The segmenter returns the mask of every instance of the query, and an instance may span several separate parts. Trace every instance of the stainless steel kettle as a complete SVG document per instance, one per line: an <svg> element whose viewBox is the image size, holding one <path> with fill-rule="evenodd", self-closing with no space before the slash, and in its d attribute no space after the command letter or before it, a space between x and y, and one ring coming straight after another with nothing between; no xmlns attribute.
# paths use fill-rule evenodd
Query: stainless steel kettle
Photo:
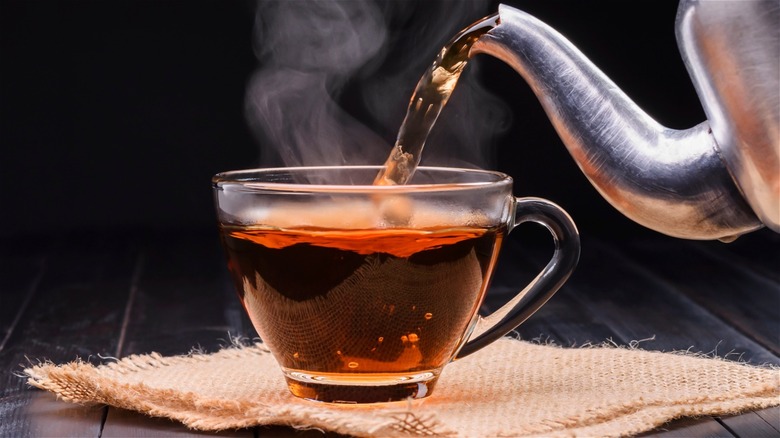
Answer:
<svg viewBox="0 0 780 438"><path fill-rule="evenodd" d="M764 226L780 233L780 0L719 1L715 0L681 0L676 23L678 45L709 120L687 130L675 130L662 126L645 113L573 45L554 29L528 14L505 5L499 7L499 24L484 35L472 46L471 54L484 53L501 59L517 71L532 88L562 140L581 169L602 196L627 217L647 227L671 236L692 239L719 239L727 241Z"/></svg>

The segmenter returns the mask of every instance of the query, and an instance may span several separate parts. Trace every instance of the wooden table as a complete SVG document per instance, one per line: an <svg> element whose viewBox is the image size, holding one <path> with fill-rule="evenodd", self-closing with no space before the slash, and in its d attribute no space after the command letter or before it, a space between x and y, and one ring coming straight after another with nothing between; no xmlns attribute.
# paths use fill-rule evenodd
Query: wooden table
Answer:
<svg viewBox="0 0 780 438"><path fill-rule="evenodd" d="M104 356L118 357L136 353L184 354L196 346L212 352L227 342L229 336L255 336L235 297L215 231L164 232L139 230L112 234L107 232L5 239L0 246L0 437L55 436L104 437L121 436L199 436L212 434L190 431L180 424L108 407L83 407L58 401L49 393L29 388L19 374L26 364L45 359L58 363L80 358L96 363ZM753 363L780 365L780 236L764 229L731 243L685 241L654 235L621 240L582 236L583 251L579 268L561 291L542 309L517 330L522 338L554 342L566 346L609 341L624 345L638 340L641 348L652 350L690 350ZM646 435L651 436L780 437L780 409L774 408L728 417L676 420ZM494 309L532 275L551 250L551 245L531 232L529 236L513 236L504 250L501 263L483 311ZM263 427L217 434L223 436L322 436L318 431L296 431L282 427Z"/></svg>

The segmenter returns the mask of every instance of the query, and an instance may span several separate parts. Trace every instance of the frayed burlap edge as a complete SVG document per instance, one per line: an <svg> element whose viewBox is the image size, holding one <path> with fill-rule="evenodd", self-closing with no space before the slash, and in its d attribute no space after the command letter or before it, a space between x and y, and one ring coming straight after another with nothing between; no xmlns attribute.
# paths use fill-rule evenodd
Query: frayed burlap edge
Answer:
<svg viewBox="0 0 780 438"><path fill-rule="evenodd" d="M198 394L170 389L152 388L142 383L122 384L102 375L102 371L109 370L121 374L130 373L195 361L204 363L234 357L270 354L261 343L250 346L234 344L215 353L208 354L194 351L186 355L165 357L157 353L130 356L98 366L79 360L61 365L45 362L26 368L24 372L31 386L54 393L58 399L75 404L90 405L100 404L135 411L149 416L167 418L178 421L191 429L207 431L232 430L257 426L286 426L298 429L316 429L344 434L364 436L398 437L419 436L453 436L457 433L443 427L433 414L415 414L411 401L375 405L375 425L367 430L345 420L342 412L329 412L320 404L302 401L296 406L283 408L275 404L267 404L256 401L206 398ZM352 408L348 405L329 406L339 411Z"/></svg>
<svg viewBox="0 0 780 438"><path fill-rule="evenodd" d="M675 420L686 418L698 418L737 415L756 410L780 406L780 366L768 363L750 364L744 361L741 354L732 351L720 356L716 349L709 352L698 352L691 349L665 352L641 349L641 345L656 339L654 335L648 338L632 341L625 345L618 344L610 338L600 343L587 343L565 347L548 338L538 337L531 340L533 344L564 349L568 348L585 349L610 349L641 352L656 355L667 355L721 362L753 369L760 369L777 372L775 382L756 387L753 391L745 392L729 397L712 397L704 396L683 402L649 402L640 397L634 403L614 404L608 403L597 409L599 415L592 415L587 418L578 418L567 421L549 421L539 427L526 429L526 437L589 437L616 438L632 436L653 430ZM496 435L503 437L515 437L519 436L511 432ZM620 433L611 433L609 429L620 429ZM517 336L512 339L524 341Z"/></svg>
<svg viewBox="0 0 780 438"><path fill-rule="evenodd" d="M365 436L451 436L459 434L444 425L434 412L415 412L418 401L360 407L372 411L373 426L367 429L365 423L356 424L344 418L344 410L349 410L350 406L313 404L308 402L284 406L256 401L216 399L170 389L152 388L142 383L122 384L103 374L108 372L121 374L137 372L180 363L207 362L251 355L268 355L262 343L251 346L232 346L211 354L194 352L184 356L164 357L156 353L132 356L96 367L80 361L59 365L44 363L25 369L30 385L55 393L62 400L81 404L98 403L136 411L149 415L174 419L193 429L214 431L266 425L282 425L300 428L312 428L347 434ZM678 404L638 399L633 402L615 405L608 401L595 412L585 412L582 418L571 418L566 421L552 421L524 429L523 434L529 436L626 436L650 430L676 418L736 414L751 410L780 405L780 372L776 381L754 387L733 397L701 397ZM715 356L683 351L672 354L694 358L718 360L747 367L778 371L777 367L746 365ZM591 349L612 348L638 350L635 345L625 347L607 343L582 346ZM517 436L517 431L506 431L503 436ZM563 348L550 345L544 347Z"/></svg>

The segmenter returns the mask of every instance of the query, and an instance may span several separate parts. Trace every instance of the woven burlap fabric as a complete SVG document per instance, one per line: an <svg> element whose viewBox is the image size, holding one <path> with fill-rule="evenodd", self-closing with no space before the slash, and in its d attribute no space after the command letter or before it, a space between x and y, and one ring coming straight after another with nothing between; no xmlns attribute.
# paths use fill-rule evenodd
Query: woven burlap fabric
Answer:
<svg viewBox="0 0 780 438"><path fill-rule="evenodd" d="M43 364L26 369L30 384L53 392L63 400L80 403L100 403L178 420L191 427L204 430L219 430L272 424L324 430L359 436L601 436L625 436L645 431L681 416L720 415L780 405L780 370L684 353L664 353L609 346L566 348L507 339L497 341L477 353L447 366L432 396L421 400L359 406L327 404L297 399L289 393L276 362L262 345L226 348L216 353L169 357L154 354L129 357L97 367L80 361L61 365Z"/></svg>

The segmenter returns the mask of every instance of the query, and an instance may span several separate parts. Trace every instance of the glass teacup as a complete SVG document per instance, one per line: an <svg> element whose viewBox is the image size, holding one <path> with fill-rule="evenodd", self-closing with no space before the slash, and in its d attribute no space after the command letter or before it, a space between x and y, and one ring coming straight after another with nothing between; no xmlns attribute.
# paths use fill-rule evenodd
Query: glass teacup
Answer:
<svg viewBox="0 0 780 438"><path fill-rule="evenodd" d="M338 166L262 169L225 172L214 176L213 185L222 241L238 294L257 332L277 360L293 395L312 400L355 403L392 401L429 396L445 364L476 351L512 330L542 306L563 284L575 267L579 256L579 235L571 219L559 206L540 198L517 198L512 195L512 178L499 172L450 168L419 168L410 184L399 186L371 185L379 166ZM536 221L549 229L555 241L555 252L543 271L509 303L485 319L477 313L489 285L503 239L518 223Z"/></svg>

